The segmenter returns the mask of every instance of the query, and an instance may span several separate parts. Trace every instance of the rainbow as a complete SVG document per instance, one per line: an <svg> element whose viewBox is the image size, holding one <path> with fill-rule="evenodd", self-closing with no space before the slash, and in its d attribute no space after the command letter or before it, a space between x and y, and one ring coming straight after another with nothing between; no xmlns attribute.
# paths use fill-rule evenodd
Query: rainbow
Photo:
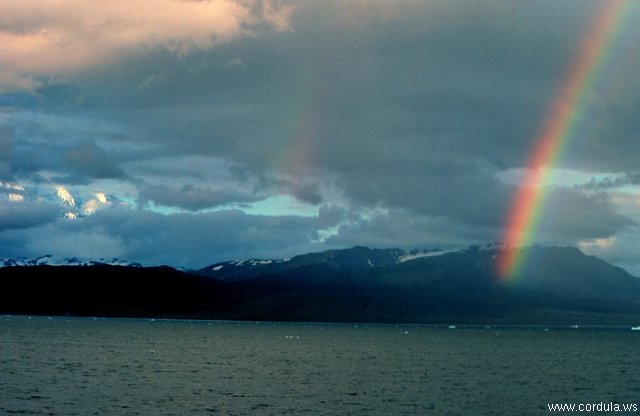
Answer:
<svg viewBox="0 0 640 416"><path fill-rule="evenodd" d="M503 233L504 246L496 261L496 268L501 280L510 280L518 275L524 260L527 246L532 242L537 224L540 218L549 184L553 183L553 167L557 165L575 132L578 124L586 110L586 96L592 89L607 59L611 43L617 36L628 10L634 2L627 0L602 1L591 28L581 44L576 57L566 75L559 92L554 101L542 126L540 133L534 141L534 148L526 163L525 174L512 202Z"/></svg>

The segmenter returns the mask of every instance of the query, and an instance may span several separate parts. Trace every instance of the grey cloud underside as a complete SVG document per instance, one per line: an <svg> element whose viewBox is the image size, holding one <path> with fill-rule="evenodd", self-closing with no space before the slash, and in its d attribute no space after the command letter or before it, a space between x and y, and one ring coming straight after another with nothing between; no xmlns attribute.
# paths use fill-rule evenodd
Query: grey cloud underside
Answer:
<svg viewBox="0 0 640 416"><path fill-rule="evenodd" d="M125 174L108 153L91 141L86 140L79 143L65 152L64 157L65 165L73 170L75 174L81 177L87 177L99 179L112 178L124 178Z"/></svg>
<svg viewBox="0 0 640 416"><path fill-rule="evenodd" d="M218 190L207 188L200 188L187 184L178 189L169 187L164 185L149 185L142 188L139 196L138 203L144 206L146 202L151 201L158 205L181 208L192 211L196 211L223 205L255 202L263 198L259 196L237 192L232 192L225 190Z"/></svg>
<svg viewBox="0 0 640 416"><path fill-rule="evenodd" d="M4 200L0 202L0 232L8 230L15 230L26 229L35 227L50 223L58 218L61 213L60 207L50 203L44 203L28 201L19 204L8 202ZM0 197L4 197L3 193L0 191Z"/></svg>
<svg viewBox="0 0 640 416"><path fill-rule="evenodd" d="M559 188L554 190L547 197L548 201L544 207L539 226L541 233L552 233L558 241L574 241L582 239L611 237L618 231L638 224L632 219L623 214L617 213L606 194L600 194L586 195L576 189Z"/></svg>
<svg viewBox="0 0 640 416"><path fill-rule="evenodd" d="M16 238L16 234L6 233L0 236L0 254L6 256L18 250L28 256L42 251L60 258L88 255L103 257L125 257L142 260L146 264L160 264L167 263L184 266L201 267L209 262L251 256L283 257L311 250L318 226L322 226L323 218L250 216L237 210L198 214L180 214L164 215L148 211L119 208L110 208L78 221L52 223L27 230L27 238ZM88 235L87 242L101 240L103 253L98 253L101 247L77 247L77 235ZM34 244L32 238L47 229L56 244L42 242Z"/></svg>
<svg viewBox="0 0 640 416"><path fill-rule="evenodd" d="M12 165L13 155L13 132L9 127L3 126L0 129L0 178L4 178L5 180L11 178Z"/></svg>
<svg viewBox="0 0 640 416"><path fill-rule="evenodd" d="M11 117L0 136L0 169L0 178L11 180L18 178L39 181L39 173L45 171L51 172L57 181L69 183L86 183L96 179L126 179L126 175L112 154L100 146L97 142L100 138L94 139L88 138L89 132L82 129L68 129L64 121L59 122L54 119L42 119L36 115L32 120L28 114L24 117Z"/></svg>

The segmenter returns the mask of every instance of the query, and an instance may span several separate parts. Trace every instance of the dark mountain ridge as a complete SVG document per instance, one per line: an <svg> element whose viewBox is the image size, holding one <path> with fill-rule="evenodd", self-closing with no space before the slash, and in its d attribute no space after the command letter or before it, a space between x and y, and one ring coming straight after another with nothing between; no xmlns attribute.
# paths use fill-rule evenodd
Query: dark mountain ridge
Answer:
<svg viewBox="0 0 640 416"><path fill-rule="evenodd" d="M456 252L422 251L407 252L397 249L354 248L306 254L283 260L249 260L218 263L190 273L182 272L168 267L148 268L105 265L65 266L21 266L0 268L0 313L191 318L298 321L456 323L546 324L600 323L637 324L640 320L640 280L622 270L572 247L532 247L528 249L527 265L518 278L505 282L496 276L494 264L499 249L474 247Z"/></svg>
<svg viewBox="0 0 640 416"><path fill-rule="evenodd" d="M203 268L196 271L197 274L224 279L243 279L252 278L265 274L274 274L284 276L309 278L323 274L350 273L393 266L401 262L403 256L408 254L402 250L396 249L372 249L365 247L358 246L344 250L331 250L322 252L299 255L288 259L266 260L260 259L240 260L217 263Z"/></svg>

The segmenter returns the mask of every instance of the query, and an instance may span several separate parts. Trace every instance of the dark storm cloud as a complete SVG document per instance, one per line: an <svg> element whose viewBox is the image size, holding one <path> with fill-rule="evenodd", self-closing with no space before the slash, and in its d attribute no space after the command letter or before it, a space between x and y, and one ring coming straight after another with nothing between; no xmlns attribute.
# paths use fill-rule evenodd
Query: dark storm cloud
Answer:
<svg viewBox="0 0 640 416"><path fill-rule="evenodd" d="M414 214L448 218L453 221L468 225L481 225L500 226L506 212L507 204L512 189L499 182L490 171L485 170L473 163L438 160L411 161L408 156L404 166L400 163L376 171L372 169L343 175L341 184L354 200L366 205L379 205L405 209Z"/></svg>
<svg viewBox="0 0 640 416"><path fill-rule="evenodd" d="M306 185L295 186L293 189L293 196L299 200L313 205L318 205L322 203L323 199L319 191L317 184L310 184Z"/></svg>
<svg viewBox="0 0 640 416"><path fill-rule="evenodd" d="M377 213L368 218L359 217L352 221L344 222L339 229L339 233L328 238L325 243L339 247L347 247L361 245L383 248L395 247L410 250L415 248L434 249L447 249L464 247L473 244L483 244L495 238L495 230L489 227L471 227L454 222L441 217L422 216L400 209L396 209L381 213Z"/></svg>
<svg viewBox="0 0 640 416"><path fill-rule="evenodd" d="M35 202L31 201L13 202L2 200L0 203L0 231L32 228L38 226L49 223L53 221L61 216L61 212L60 208L51 203ZM3 200L5 196L0 192L0 196Z"/></svg>
<svg viewBox="0 0 640 416"><path fill-rule="evenodd" d="M124 178L124 173L116 164L112 157L103 149L91 141L85 140L72 147L65 152L64 159L65 166L71 169L77 175L81 177L88 177L97 179L112 178Z"/></svg>
<svg viewBox="0 0 640 416"><path fill-rule="evenodd" d="M41 175L44 171L49 176L71 183L81 183L96 179L115 178L124 180L126 176L110 152L104 149L102 143L109 145L115 140L111 132L98 130L80 117L76 120L65 117L56 117L25 111L17 112L5 116L4 128L8 133L1 135L0 141L8 156L3 158L0 154L0 163L7 164L7 169L16 180L47 181L51 179L41 179ZM87 139L86 137L95 135L96 139Z"/></svg>
<svg viewBox="0 0 640 416"><path fill-rule="evenodd" d="M283 178L265 173L259 176L256 188L264 192L268 192L282 194L286 194L292 196L301 202L312 205L320 205L323 201L323 196L319 184L313 181L314 178L310 180L306 178ZM240 175L240 180L243 178Z"/></svg>
<svg viewBox="0 0 640 416"><path fill-rule="evenodd" d="M259 196L238 192L232 192L225 190L217 190L209 188L202 188L187 184L179 188L173 188L163 185L142 185L140 192L138 202L141 206L145 206L148 202L152 202L157 205L180 208L191 211L196 211L228 204L254 202L264 198Z"/></svg>
<svg viewBox="0 0 640 416"><path fill-rule="evenodd" d="M556 241L570 241L574 243L582 239L610 237L630 226L638 226L636 222L627 216L617 213L608 196L602 193L588 195L576 189L559 188L552 191L549 196L539 226L541 234L553 235Z"/></svg>
<svg viewBox="0 0 640 416"><path fill-rule="evenodd" d="M13 157L14 147L13 141L14 139L14 134L12 130L8 127L4 126L0 126L0 178L7 180L10 179L12 170L11 162Z"/></svg>

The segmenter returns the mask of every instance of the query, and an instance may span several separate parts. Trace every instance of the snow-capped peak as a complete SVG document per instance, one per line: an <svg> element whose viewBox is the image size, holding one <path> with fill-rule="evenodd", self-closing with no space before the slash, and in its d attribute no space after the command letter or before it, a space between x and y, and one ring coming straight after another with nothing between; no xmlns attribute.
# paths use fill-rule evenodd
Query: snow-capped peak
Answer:
<svg viewBox="0 0 640 416"><path fill-rule="evenodd" d="M14 259L12 258L0 259L0 267L33 266L81 266L102 265L100 264L108 265L132 267L142 267L142 265L138 263L126 261L118 258L106 259L102 258L95 260L79 259L75 257L65 258L54 258L52 255L49 254L31 259L23 257Z"/></svg>

